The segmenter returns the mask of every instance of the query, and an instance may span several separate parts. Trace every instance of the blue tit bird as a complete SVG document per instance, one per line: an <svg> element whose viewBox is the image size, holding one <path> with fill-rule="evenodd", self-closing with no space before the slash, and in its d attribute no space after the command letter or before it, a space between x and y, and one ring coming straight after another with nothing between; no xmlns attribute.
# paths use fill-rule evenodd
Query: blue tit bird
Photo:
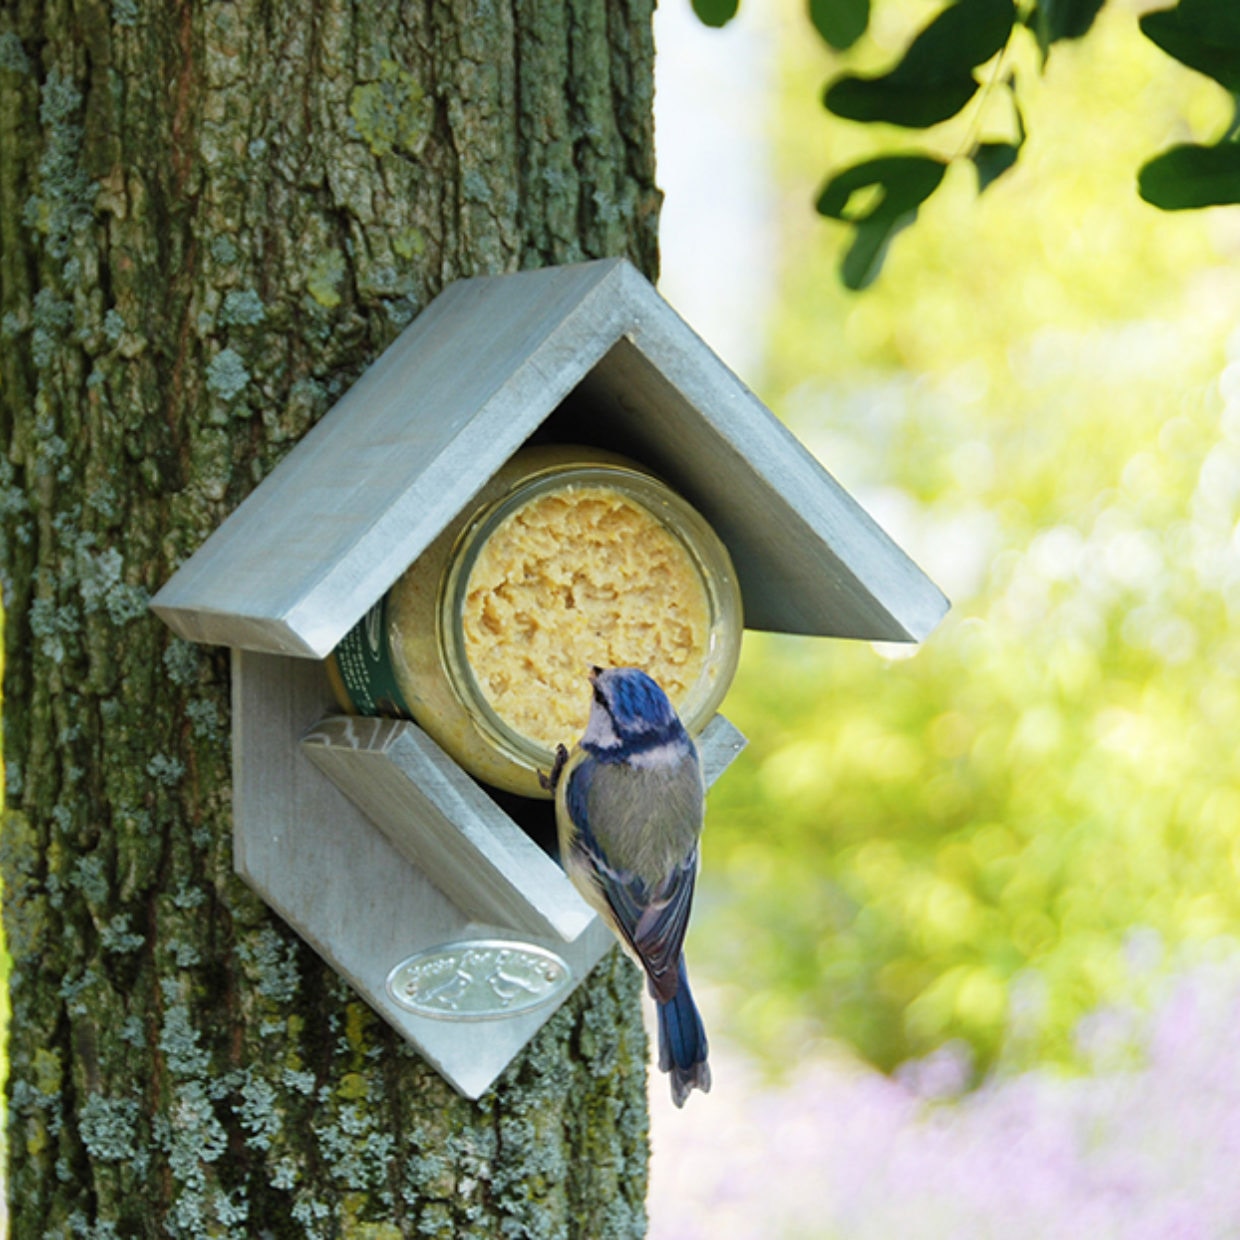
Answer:
<svg viewBox="0 0 1240 1240"><path fill-rule="evenodd" d="M561 859L569 878L644 971L658 1011L659 1067L670 1075L672 1098L679 1108L693 1088L710 1091L707 1036L689 987L682 948L689 918L699 858L699 840L703 824L705 788L697 749L660 685L638 668L595 668L589 673L594 697L586 730L571 754L561 745L548 784L554 786Z"/></svg>

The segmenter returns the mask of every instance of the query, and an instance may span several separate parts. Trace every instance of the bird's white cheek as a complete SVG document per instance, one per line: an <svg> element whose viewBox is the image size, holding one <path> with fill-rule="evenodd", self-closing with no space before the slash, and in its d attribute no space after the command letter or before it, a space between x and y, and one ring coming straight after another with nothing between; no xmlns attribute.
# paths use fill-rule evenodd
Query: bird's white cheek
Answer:
<svg viewBox="0 0 1240 1240"><path fill-rule="evenodd" d="M620 743L610 717L605 710L596 707L592 711L581 743L605 749L616 747Z"/></svg>

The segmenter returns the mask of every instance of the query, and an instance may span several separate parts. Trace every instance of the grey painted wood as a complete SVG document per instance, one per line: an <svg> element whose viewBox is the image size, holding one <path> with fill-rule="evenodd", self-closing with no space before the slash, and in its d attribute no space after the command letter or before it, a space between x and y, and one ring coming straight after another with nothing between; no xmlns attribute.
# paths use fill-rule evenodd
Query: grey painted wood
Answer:
<svg viewBox="0 0 1240 1240"><path fill-rule="evenodd" d="M497 1020L449 1021L417 1015L398 1005L386 991L386 977L397 964L421 951L457 941L515 937L553 951L569 965L575 987L613 944L611 934L593 917L570 943L551 933L516 932L511 925L479 920L462 911L304 754L300 738L317 719L336 709L321 664L303 659L233 651L234 862L239 873L388 1023L409 1040L460 1093L478 1098L553 1013L556 1005Z"/></svg>
<svg viewBox="0 0 1240 1240"><path fill-rule="evenodd" d="M382 830L401 854L424 873L467 915L536 936L553 936L572 942L595 917L559 867L427 734L407 721L333 715L317 722L301 741L305 754ZM698 739L707 781L712 784L743 748L746 740L723 716L716 716Z"/></svg>
<svg viewBox="0 0 1240 1240"><path fill-rule="evenodd" d="M747 745L747 739L726 717L716 714L696 738L706 784L710 788L733 761L737 758Z"/></svg>
<svg viewBox="0 0 1240 1240"><path fill-rule="evenodd" d="M305 753L388 837L398 850L471 917L509 926L524 933L571 941L584 931L594 916L558 865L422 730L406 721L332 716L317 723L301 742Z"/></svg>
<svg viewBox="0 0 1240 1240"><path fill-rule="evenodd" d="M700 510L728 547L740 578L747 628L870 640L919 641L927 637L949 608L946 598L864 510L726 367L720 364L665 301L655 296L641 299L634 328L608 352L581 384L580 400L589 410L599 440L648 463ZM640 273L625 271L629 283L646 284Z"/></svg>
<svg viewBox="0 0 1240 1240"><path fill-rule="evenodd" d="M624 259L457 282L446 289L160 591L152 606L184 638L321 659L525 439L549 420L557 439L621 447L660 471L711 519L736 561L750 627L869 639L920 640L946 612L947 602L935 587Z"/></svg>
<svg viewBox="0 0 1240 1240"><path fill-rule="evenodd" d="M392 345L156 596L155 610L190 640L323 657L561 400L624 328L625 308L601 293L619 260L553 269L557 277L459 281L444 291Z"/></svg>

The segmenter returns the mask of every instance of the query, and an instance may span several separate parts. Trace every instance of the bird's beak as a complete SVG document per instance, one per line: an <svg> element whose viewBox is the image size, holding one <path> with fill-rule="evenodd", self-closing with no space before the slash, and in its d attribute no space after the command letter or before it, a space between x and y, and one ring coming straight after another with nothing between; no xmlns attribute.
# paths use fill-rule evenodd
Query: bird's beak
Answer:
<svg viewBox="0 0 1240 1240"><path fill-rule="evenodd" d="M592 685L597 683L597 679L602 673L603 669L596 666L591 666L589 673L589 679Z"/></svg>

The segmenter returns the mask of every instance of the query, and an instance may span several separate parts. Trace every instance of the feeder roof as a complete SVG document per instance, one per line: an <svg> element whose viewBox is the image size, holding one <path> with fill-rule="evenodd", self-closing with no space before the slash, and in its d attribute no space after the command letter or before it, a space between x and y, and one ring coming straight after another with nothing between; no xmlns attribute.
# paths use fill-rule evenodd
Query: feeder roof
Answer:
<svg viewBox="0 0 1240 1240"><path fill-rule="evenodd" d="M705 516L730 550L740 582L748 628L874 640L915 641L925 637L948 609L940 591L624 258L610 260L458 281L447 288L384 353L156 595L152 607L178 634L191 640L277 654L322 659L505 462L533 434L621 451L655 470Z"/></svg>

